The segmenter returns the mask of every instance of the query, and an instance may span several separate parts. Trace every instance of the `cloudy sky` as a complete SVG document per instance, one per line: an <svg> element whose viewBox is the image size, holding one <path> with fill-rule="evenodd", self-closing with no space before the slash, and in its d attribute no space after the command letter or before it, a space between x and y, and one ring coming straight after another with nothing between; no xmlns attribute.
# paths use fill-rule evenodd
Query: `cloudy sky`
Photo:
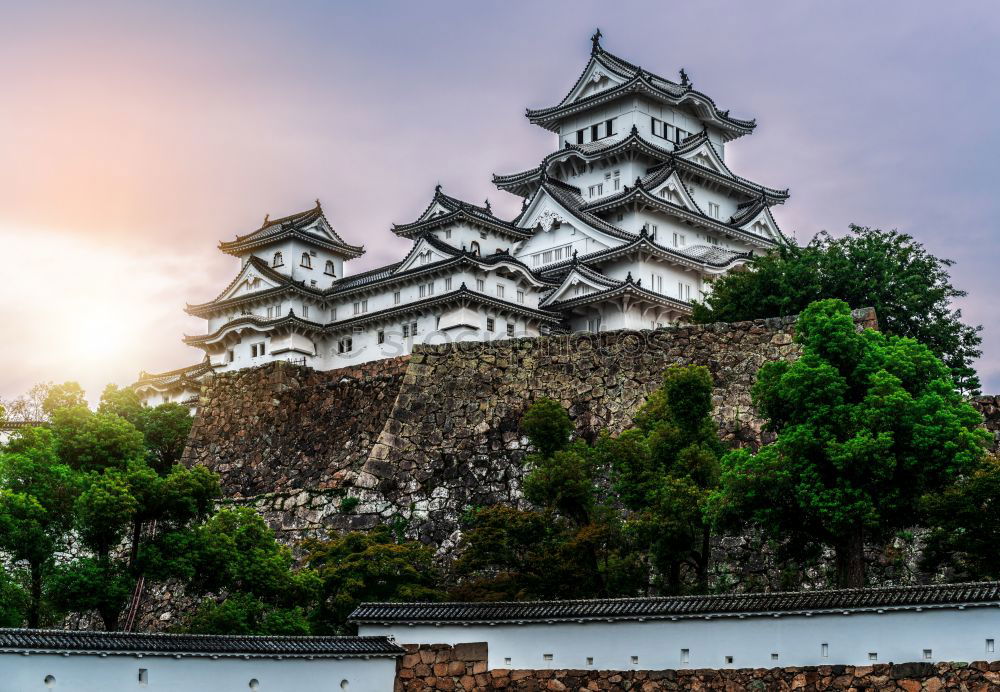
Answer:
<svg viewBox="0 0 1000 692"><path fill-rule="evenodd" d="M985 324L985 356L979 364L985 391L1000 391L1000 334L995 296L1000 253L1000 5L994 2L756 2L377 2L31 2L0 1L0 244L4 257L0 287L0 397L15 396L37 381L77 379L94 399L105 382L130 383L140 369L165 370L200 360L179 338L204 328L181 307L213 298L238 269L235 260L216 251L216 242L258 227L266 213L277 216L310 207L317 196L344 239L368 247L368 255L352 263L357 272L397 258L405 244L390 233L390 223L410 221L422 210L439 181L448 192L513 213L520 203L489 185L490 175L531 167L554 146L554 135L526 123L523 108L553 105L568 90L589 56L589 35L600 25L607 49L666 77L685 67L695 84L738 117L757 117L757 132L726 149L731 165L744 176L793 191L790 201L776 212L780 224L802 241L822 229L841 234L851 222L908 231L938 255L954 259L953 280L971 295L961 305L968 321Z"/></svg>

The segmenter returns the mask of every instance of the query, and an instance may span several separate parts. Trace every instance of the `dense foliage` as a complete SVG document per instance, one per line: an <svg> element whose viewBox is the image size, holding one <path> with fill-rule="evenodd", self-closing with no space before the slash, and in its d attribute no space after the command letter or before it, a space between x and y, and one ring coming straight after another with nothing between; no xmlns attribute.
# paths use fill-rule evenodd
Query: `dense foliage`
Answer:
<svg viewBox="0 0 1000 692"><path fill-rule="evenodd" d="M802 346L802 356L794 362L769 362L760 369L752 400L778 438L755 454L742 449L727 454L722 461L721 487L712 495L712 513L720 524L738 527L747 521L801 554L824 545L836 551L836 584L853 588L865 585L864 545L885 540L897 531L914 526L920 498L947 486L975 468L983 452L987 433L977 428L982 418L954 389L948 368L925 347L913 340L871 330L857 331L847 303L834 299L815 302L802 313L797 324L796 339Z"/></svg>
<svg viewBox="0 0 1000 692"><path fill-rule="evenodd" d="M963 324L960 310L953 308L953 301L966 295L952 285L949 272L952 262L932 255L909 235L852 225L848 235L837 239L823 232L803 247L785 245L770 254L754 258L747 271L732 272L714 281L712 290L703 303L695 306L693 319L698 322L735 321L799 314L813 301L829 298L841 299L854 308L874 307L881 330L888 334L913 338L926 346L945 363L957 388L967 393L976 393L980 385L972 363L980 354L980 328Z"/></svg>

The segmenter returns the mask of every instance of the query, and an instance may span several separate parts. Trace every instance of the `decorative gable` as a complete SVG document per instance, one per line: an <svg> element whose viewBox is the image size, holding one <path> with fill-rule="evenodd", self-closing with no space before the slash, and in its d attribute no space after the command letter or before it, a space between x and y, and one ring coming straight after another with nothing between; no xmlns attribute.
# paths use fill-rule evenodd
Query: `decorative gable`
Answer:
<svg viewBox="0 0 1000 692"><path fill-rule="evenodd" d="M433 246L426 238L420 238L414 245L410 252L407 256L393 272L397 274L418 267L447 259L448 255L438 248Z"/></svg>
<svg viewBox="0 0 1000 692"><path fill-rule="evenodd" d="M241 271L237 277L223 293L214 300L219 301L242 296L263 291L274 288L278 285L275 281L269 278L265 278L259 270L251 264L249 262Z"/></svg>
<svg viewBox="0 0 1000 692"><path fill-rule="evenodd" d="M732 178L736 177L734 175L719 156L711 142L706 140L699 146L688 152L679 154L680 158L687 160L720 174Z"/></svg>
<svg viewBox="0 0 1000 692"><path fill-rule="evenodd" d="M566 98L562 105L574 102L592 95L619 86L627 80L592 57L580 79Z"/></svg>
<svg viewBox="0 0 1000 692"><path fill-rule="evenodd" d="M654 196L693 212L700 212L699 208L678 174L677 171L673 171L666 180L651 192Z"/></svg>
<svg viewBox="0 0 1000 692"><path fill-rule="evenodd" d="M761 237L767 238L775 242L780 242L782 236L769 207L764 206L755 216L740 226L740 229Z"/></svg>
<svg viewBox="0 0 1000 692"><path fill-rule="evenodd" d="M437 216L449 213L452 211L444 206L441 202L435 201L421 216L415 223L422 222Z"/></svg>
<svg viewBox="0 0 1000 692"><path fill-rule="evenodd" d="M587 271L576 266L566 276L560 285L541 303L541 308L549 304L573 299L582 296L604 291L618 284L613 280L597 275L593 272Z"/></svg>

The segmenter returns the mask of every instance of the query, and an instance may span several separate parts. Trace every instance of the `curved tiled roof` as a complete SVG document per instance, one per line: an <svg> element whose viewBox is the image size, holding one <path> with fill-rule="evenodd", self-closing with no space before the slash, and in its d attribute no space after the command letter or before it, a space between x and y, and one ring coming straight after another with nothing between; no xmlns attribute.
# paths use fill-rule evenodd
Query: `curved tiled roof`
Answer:
<svg viewBox="0 0 1000 692"><path fill-rule="evenodd" d="M227 330L239 326L256 326L266 328L271 328L289 326L295 326L315 331L322 330L322 324L301 318L292 311L288 314L277 318L269 319L256 315L243 315L227 322L210 334L190 336L192 335L185 335L182 340L189 345L194 345L211 341L221 336Z"/></svg>
<svg viewBox="0 0 1000 692"><path fill-rule="evenodd" d="M712 99L702 92L695 90L691 84L679 84L643 69L603 49L596 41L591 58L572 88L558 105L539 109L526 109L526 115L531 122L552 129L552 124L571 113L631 92L642 91L676 105L694 101L705 105L709 110L712 122L718 127L727 131L734 137L750 134L756 126L755 120L738 119L731 116L728 110L720 110ZM590 65L593 60L625 80L622 84L595 93L572 102L568 100L581 83Z"/></svg>
<svg viewBox="0 0 1000 692"><path fill-rule="evenodd" d="M338 235L324 215L320 202L317 199L316 206L308 210L272 220L267 217L259 229L247 234L237 236L235 240L219 242L219 249L228 254L238 255L260 245L272 243L291 234L315 244L341 253L350 257L358 257L364 253L364 247L348 244ZM322 218L332 238L326 238L304 230L306 226Z"/></svg>
<svg viewBox="0 0 1000 692"><path fill-rule="evenodd" d="M437 603L365 603L351 613L350 620L356 623L467 623L669 619L833 612L878 612L891 609L909 609L1000 604L1000 582L976 583L795 592L583 600L474 603L463 602Z"/></svg>
<svg viewBox="0 0 1000 692"><path fill-rule="evenodd" d="M430 203L421 214L419 220L404 224L393 224L393 232L402 237L411 237L428 229L460 219L491 228L519 239L524 239L530 235L510 222L494 216L490 207L475 205L445 194L438 185L435 189L435 194ZM446 209L447 213L427 218L423 218L435 205L439 204Z"/></svg>
<svg viewBox="0 0 1000 692"><path fill-rule="evenodd" d="M26 629L0 629L0 651L24 653L129 654L164 655L282 657L330 657L399 656L405 651L385 637L349 637L214 635L177 634Z"/></svg>

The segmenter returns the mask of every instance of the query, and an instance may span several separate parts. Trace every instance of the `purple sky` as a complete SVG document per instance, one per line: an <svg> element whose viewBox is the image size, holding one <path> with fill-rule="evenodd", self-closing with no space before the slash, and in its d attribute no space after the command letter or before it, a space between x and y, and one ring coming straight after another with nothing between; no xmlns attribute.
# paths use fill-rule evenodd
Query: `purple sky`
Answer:
<svg viewBox="0 0 1000 692"><path fill-rule="evenodd" d="M939 4L904 2L507 2L172 2L157 3L5 3L0 30L0 241L7 259L2 269L0 397L15 396L37 381L78 379L95 399L105 382L131 383L140 368L159 371L198 361L202 353L180 344L181 333L200 333L204 323L183 314L183 304L213 298L238 269L235 260L216 251L216 242L257 227L266 213L277 216L309 207L318 196L342 237L369 249L351 268L360 271L398 258L407 245L390 233L390 223L414 220L440 181L446 191L513 214L520 201L490 186L491 172L509 173L535 165L554 145L554 136L526 122L523 108L553 105L567 92L588 58L592 29L600 25L607 49L669 78L683 65L699 88L738 117L757 117L758 131L726 149L735 171L767 185L791 188L792 198L775 213L782 227L802 240L823 229L841 234L850 222L908 231L937 255L954 258L953 279L971 295L961 305L969 322L985 324L985 356L979 364L985 392L1000 391L1000 325L995 325L994 272L1000 264L1000 135L993 122L1000 111L1000 7L994 2Z"/></svg>

